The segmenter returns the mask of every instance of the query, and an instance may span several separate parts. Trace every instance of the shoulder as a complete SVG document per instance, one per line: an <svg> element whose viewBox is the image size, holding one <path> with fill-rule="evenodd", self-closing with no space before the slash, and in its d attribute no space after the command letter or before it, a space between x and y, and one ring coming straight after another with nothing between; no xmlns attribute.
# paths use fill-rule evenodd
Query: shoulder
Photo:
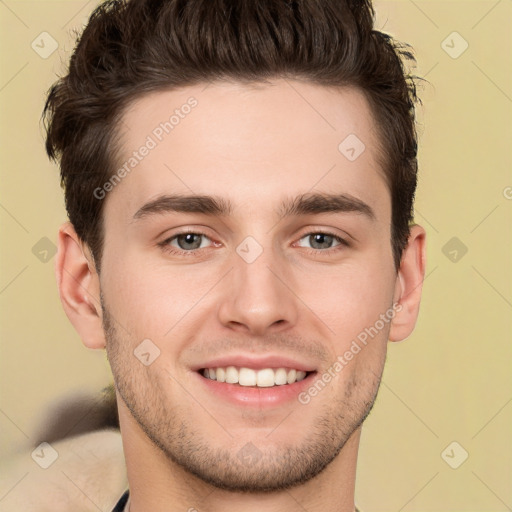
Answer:
<svg viewBox="0 0 512 512"><path fill-rule="evenodd" d="M27 453L18 455L2 463L0 482L0 512L17 512L21 510L33 512L68 512L75 509L84 512L101 510L110 511L127 487L126 471L120 431L113 429L106 429L92 432L54 442L33 451L27 448Z"/></svg>

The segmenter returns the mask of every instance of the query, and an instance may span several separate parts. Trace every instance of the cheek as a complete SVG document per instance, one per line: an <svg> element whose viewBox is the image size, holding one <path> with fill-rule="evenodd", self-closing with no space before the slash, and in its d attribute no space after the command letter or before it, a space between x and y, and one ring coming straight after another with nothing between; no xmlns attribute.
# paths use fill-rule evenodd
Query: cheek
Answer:
<svg viewBox="0 0 512 512"><path fill-rule="evenodd" d="M379 268L366 262L343 265L324 269L309 275L305 273L301 280L301 290L299 294L314 314L318 315L333 332L333 336L339 340L351 340L366 328L374 325L380 314L384 313L390 308L394 289L394 279L391 271L384 272Z"/></svg>
<svg viewBox="0 0 512 512"><path fill-rule="evenodd" d="M221 301L232 299L232 291L226 290L221 278L229 269L232 262L213 264L181 265L162 263L161 259L149 260L142 252L126 249L115 254L123 256L115 259L106 257L103 265L105 280L102 284L102 290L106 303L117 320L135 340L175 338L178 331L186 337L191 324L200 325L203 320L211 320ZM383 269L379 258L370 254L363 257L354 257L335 265L310 262L300 264L288 263L284 273L292 291L287 297L301 313L297 329L308 328L308 324L322 322L327 326L326 335L331 335L340 343L348 343L363 330L372 325L391 305L394 282L391 267Z"/></svg>
<svg viewBox="0 0 512 512"><path fill-rule="evenodd" d="M105 300L116 319L135 339L161 339L168 335L185 318L192 317L196 310L196 306L218 280L219 270L212 271L211 267L202 269L198 266L191 269L184 266L153 264L146 259L135 254L125 254L123 258L104 266L106 279L102 287Z"/></svg>

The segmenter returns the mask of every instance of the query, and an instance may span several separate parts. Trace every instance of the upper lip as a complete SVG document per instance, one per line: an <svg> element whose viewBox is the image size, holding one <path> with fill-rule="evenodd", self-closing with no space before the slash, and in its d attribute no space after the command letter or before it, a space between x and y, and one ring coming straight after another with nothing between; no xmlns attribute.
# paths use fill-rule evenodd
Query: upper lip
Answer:
<svg viewBox="0 0 512 512"><path fill-rule="evenodd" d="M270 355L260 356L237 354L239 355L227 355L209 360L198 365L195 365L191 368L196 371L206 368L216 368L220 367L224 368L230 366L250 368L256 370L268 368L289 368L309 372L316 371L312 364L299 360L295 358L277 355Z"/></svg>

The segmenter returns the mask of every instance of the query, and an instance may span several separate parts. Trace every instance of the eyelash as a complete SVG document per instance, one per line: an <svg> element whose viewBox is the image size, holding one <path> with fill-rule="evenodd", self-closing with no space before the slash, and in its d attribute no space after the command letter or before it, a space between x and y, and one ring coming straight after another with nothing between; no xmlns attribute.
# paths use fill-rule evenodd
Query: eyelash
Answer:
<svg viewBox="0 0 512 512"><path fill-rule="evenodd" d="M199 231L183 231L183 232L175 234L171 237L166 239L158 244L164 251L173 255L192 257L197 256L200 248L187 251L178 249L170 245L171 241L182 235L192 234L202 236L209 239L208 235ZM316 249L303 247L309 255L317 256L321 253L325 253L330 254L339 250L345 247L350 247L350 244L346 240L335 234L326 230L320 230L303 234L298 240L314 235L321 234L331 236L339 243L339 245L326 249Z"/></svg>

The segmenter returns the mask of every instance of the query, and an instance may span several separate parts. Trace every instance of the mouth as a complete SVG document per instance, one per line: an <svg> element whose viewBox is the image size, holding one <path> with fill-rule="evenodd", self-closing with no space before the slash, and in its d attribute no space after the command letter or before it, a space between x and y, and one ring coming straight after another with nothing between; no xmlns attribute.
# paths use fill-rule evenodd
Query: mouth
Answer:
<svg viewBox="0 0 512 512"><path fill-rule="evenodd" d="M201 368L198 372L201 376L207 379L221 383L232 384L242 387L265 388L269 388L281 386L288 386L305 379L314 372L282 367L277 368L267 367L269 368L254 369L245 367L228 366L224 367Z"/></svg>
<svg viewBox="0 0 512 512"><path fill-rule="evenodd" d="M277 354L256 355L252 354L226 354L226 355L200 363L190 368L195 376L199 385L208 395L213 400L219 400L225 404L233 404L239 411L239 407L269 408L277 411L279 407L297 402L299 394L312 384L318 372L315 363L298 358Z"/></svg>
<svg viewBox="0 0 512 512"><path fill-rule="evenodd" d="M199 369L194 372L204 388L208 393L225 403L230 403L236 406L237 410L241 407L253 407L259 410L263 408L278 409L288 404L298 403L299 394L312 385L317 371L310 371L282 366L278 367L268 367L250 368L246 366L230 366L214 366Z"/></svg>

